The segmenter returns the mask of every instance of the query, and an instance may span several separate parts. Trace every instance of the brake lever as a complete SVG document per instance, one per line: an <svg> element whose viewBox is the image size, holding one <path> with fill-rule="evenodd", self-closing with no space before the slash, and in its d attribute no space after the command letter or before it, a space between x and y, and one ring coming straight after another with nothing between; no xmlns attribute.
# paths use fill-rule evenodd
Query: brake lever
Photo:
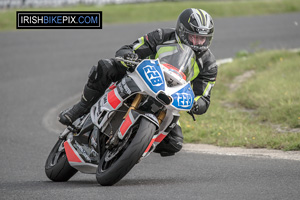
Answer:
<svg viewBox="0 0 300 200"><path fill-rule="evenodd" d="M193 121L196 121L196 119L194 115L191 111L186 112L193 118Z"/></svg>

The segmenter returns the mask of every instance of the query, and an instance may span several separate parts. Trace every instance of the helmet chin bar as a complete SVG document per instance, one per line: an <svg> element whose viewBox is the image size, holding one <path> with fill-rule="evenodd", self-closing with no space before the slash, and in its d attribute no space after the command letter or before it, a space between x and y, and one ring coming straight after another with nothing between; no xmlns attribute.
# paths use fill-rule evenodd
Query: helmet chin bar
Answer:
<svg viewBox="0 0 300 200"><path fill-rule="evenodd" d="M208 44L206 47L205 43L207 43L207 41L203 44L205 45L200 46L197 46L190 44L191 43L187 40L189 39L186 39L184 34L185 33L181 32L183 34L178 35L176 31L175 33L175 36L176 40L178 43L182 43L192 48L195 53L199 53L207 50L209 46ZM181 28L183 28L182 26Z"/></svg>
<svg viewBox="0 0 300 200"><path fill-rule="evenodd" d="M206 46L198 46L190 45L192 49L196 52L202 52L207 50L209 48Z"/></svg>
<svg viewBox="0 0 300 200"><path fill-rule="evenodd" d="M188 40L183 37L180 37L176 34L178 33L175 33L176 41L179 43L183 43L188 46L192 48L194 52L197 52L195 53L206 51L208 48L208 46L199 46L191 45Z"/></svg>

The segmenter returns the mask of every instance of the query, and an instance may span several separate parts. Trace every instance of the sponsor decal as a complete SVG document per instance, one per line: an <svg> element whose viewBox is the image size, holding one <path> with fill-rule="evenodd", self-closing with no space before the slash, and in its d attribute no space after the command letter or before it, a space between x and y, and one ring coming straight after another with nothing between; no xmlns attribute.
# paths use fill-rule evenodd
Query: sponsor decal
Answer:
<svg viewBox="0 0 300 200"><path fill-rule="evenodd" d="M79 153L84 157L86 161L91 162L91 160L89 156L88 157L87 153L80 144L79 145L77 141L75 141L74 146L75 148L79 150L80 151L76 151Z"/></svg>
<svg viewBox="0 0 300 200"><path fill-rule="evenodd" d="M132 92L128 86L126 81L124 78L119 85L118 83L118 88L120 93L125 93L123 94L127 97L129 94L133 93Z"/></svg>

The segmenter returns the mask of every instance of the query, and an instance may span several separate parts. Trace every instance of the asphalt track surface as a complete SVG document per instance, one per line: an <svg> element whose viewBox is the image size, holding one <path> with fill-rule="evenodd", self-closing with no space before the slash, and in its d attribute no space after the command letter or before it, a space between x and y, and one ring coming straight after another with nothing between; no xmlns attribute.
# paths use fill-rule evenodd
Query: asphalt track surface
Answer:
<svg viewBox="0 0 300 200"><path fill-rule="evenodd" d="M48 180L44 173L44 164L49 152L56 141L58 134L45 126L45 115L63 102L80 93L85 83L90 68L101 58L113 57L115 52L121 45L130 43L143 34L160 27L174 27L174 22L124 25L104 25L102 30L43 30L0 32L0 137L0 199L123 199L290 199L299 199L300 191L300 161L285 159L271 159L267 157L252 156L215 155L198 152L182 151L173 157L163 158L156 154L152 154L142 162L135 166L131 172L113 187L102 187L97 183L94 175L77 174L67 183L55 183ZM277 15L233 18L215 19L216 31L213 43L211 48L217 59L231 57L241 50L300 48L300 13Z"/></svg>

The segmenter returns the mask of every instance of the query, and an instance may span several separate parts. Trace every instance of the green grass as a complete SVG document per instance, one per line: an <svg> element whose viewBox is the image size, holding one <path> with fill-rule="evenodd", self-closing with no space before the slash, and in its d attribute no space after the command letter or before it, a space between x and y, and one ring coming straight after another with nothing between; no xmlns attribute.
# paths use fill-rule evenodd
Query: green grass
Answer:
<svg viewBox="0 0 300 200"><path fill-rule="evenodd" d="M251 148L267 148L289 150L300 150L300 64L300 53L294 53L286 51L269 51L267 52L258 52L252 55L245 57L238 58L232 63L220 67L216 84L212 92L211 103L210 108L206 114L196 117L197 121L193 122L191 118L186 114L182 112L181 122L185 138L185 142L204 143L212 144L222 146L241 146ZM236 82L234 78L252 70L252 76L240 84L236 90L230 89L230 85ZM280 132L276 129L279 125L286 132ZM295 133L293 129L297 129Z"/></svg>
<svg viewBox="0 0 300 200"><path fill-rule="evenodd" d="M214 17L224 17L235 16L256 15L282 13L295 12L300 11L300 0L236 0L234 1L207 1L173 2L162 2L148 3L130 4L116 5L94 6L86 6L82 5L70 7L54 8L17 9L20 11L23 10L56 11L93 11L98 10L103 11L103 23L131 23L142 22L159 21L176 20L179 14L184 9L192 7L201 8L209 12ZM15 29L16 15L16 10L2 10L0 13L0 30L11 30Z"/></svg>

